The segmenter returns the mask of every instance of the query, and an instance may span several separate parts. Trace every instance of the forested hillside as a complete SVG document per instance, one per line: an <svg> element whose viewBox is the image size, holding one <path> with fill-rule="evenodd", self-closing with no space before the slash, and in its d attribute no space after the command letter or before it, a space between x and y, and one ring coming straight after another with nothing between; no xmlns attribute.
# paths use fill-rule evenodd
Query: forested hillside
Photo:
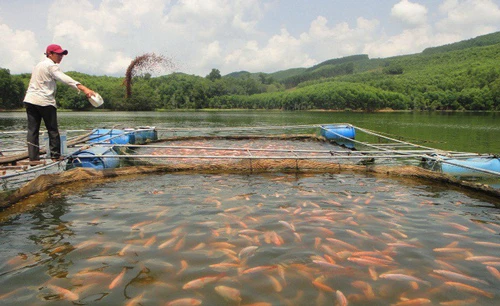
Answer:
<svg viewBox="0 0 500 306"><path fill-rule="evenodd" d="M125 98L124 77L94 76L73 72L67 73L101 94L105 101L103 108L114 110L200 109L205 108L227 109L232 108L299 110L320 109L343 110L347 109L373 111L384 109L405 110L500 110L500 32L456 43L427 49L419 54L373 59L364 54L329 60L308 68L294 68L267 74L242 71L222 76L216 67L204 77L177 73L156 77L147 74L133 78L131 98ZM22 101L29 80L30 74L13 75L6 69L0 69L0 109L14 109L22 107ZM58 85L58 102L61 108L81 110L92 108L84 96L63 85Z"/></svg>
<svg viewBox="0 0 500 306"><path fill-rule="evenodd" d="M425 54L431 54L443 52L454 51L460 50L473 47L487 46L496 44L500 44L500 32L490 34L476 37L477 38L462 41L437 47L433 47L425 49L422 53Z"/></svg>

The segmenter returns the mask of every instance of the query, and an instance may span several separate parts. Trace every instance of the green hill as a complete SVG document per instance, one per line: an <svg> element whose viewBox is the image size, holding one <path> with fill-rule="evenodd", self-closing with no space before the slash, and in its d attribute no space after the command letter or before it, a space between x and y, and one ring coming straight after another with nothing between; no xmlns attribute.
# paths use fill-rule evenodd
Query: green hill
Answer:
<svg viewBox="0 0 500 306"><path fill-rule="evenodd" d="M368 60L369 56L365 54L360 54L362 55L355 55L343 57L342 58L332 59L325 61L310 68L306 69L305 73L306 72L312 72L319 69L320 68L326 66L332 66L350 63L353 62Z"/></svg>
<svg viewBox="0 0 500 306"><path fill-rule="evenodd" d="M376 89L402 94L409 99L407 109L467 110L500 110L500 69L497 65L500 61L500 31L453 44L427 49L423 53L379 59L370 59L366 56L348 57L326 61L282 81L287 87L304 88L325 83L345 82L362 84L370 86Z"/></svg>
<svg viewBox="0 0 500 306"><path fill-rule="evenodd" d="M437 47L426 48L421 54L432 54L444 52L455 51L469 48L474 47L488 46L498 44L500 43L500 32L496 32L490 34L479 36L475 38L462 41L458 42Z"/></svg>
<svg viewBox="0 0 500 306"><path fill-rule="evenodd" d="M251 77L252 73L251 73L247 71L241 71L237 72L233 72L226 75L224 77L240 78L244 78Z"/></svg>
<svg viewBox="0 0 500 306"><path fill-rule="evenodd" d="M256 79L256 80L260 78L260 75L265 75L266 77L270 77L277 81L281 82L283 80L303 73L308 68L293 68L285 70L284 70L271 73L265 73L261 72L257 73L251 73L247 71L245 71L233 72L226 75L223 77L242 78L252 78Z"/></svg>
<svg viewBox="0 0 500 306"><path fill-rule="evenodd" d="M307 68L293 68L289 69L276 72L270 74L270 76L274 78L275 80L280 82L287 78L292 77L296 75L298 75L304 72Z"/></svg>
<svg viewBox="0 0 500 306"><path fill-rule="evenodd" d="M251 73L247 71L234 72L215 79L181 73L174 73L161 77L138 76L133 79L132 98L125 99L122 77L94 76L73 72L67 73L103 95L105 108L117 110L194 109L210 108L227 109L231 108L295 110L324 109L340 110L349 109L372 111L389 108L397 110L447 110L500 111L500 31L452 44L427 49L417 54L371 59L364 54L331 59L310 67L288 69L271 73ZM30 74L13 75L6 69L0 69L0 109L20 108ZM58 102L62 109L92 109L85 97L65 86L58 86Z"/></svg>

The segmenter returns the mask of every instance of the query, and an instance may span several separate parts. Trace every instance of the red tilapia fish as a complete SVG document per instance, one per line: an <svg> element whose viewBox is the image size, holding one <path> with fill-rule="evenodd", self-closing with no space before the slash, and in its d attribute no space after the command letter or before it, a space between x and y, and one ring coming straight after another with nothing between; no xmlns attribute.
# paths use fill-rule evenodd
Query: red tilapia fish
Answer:
<svg viewBox="0 0 500 306"><path fill-rule="evenodd" d="M124 203L124 208L101 206L103 199L98 200L99 209L88 210L82 207L81 220L40 229L40 240L29 240L29 250L39 247L41 251L11 253L0 267L1 282L6 293L0 294L0 301L12 304L22 300L26 304L37 304L41 287L45 300L60 299L73 304L99 302L108 305L145 305L154 304L170 306L216 305L264 306L277 305L366 305L377 304L403 306L426 305L494 305L499 293L500 271L500 245L497 234L500 227L494 222L472 221L470 216L455 209L476 209L467 205L454 206L454 201L444 201L428 190L417 189L415 195L404 185L396 184L386 177L364 179L353 173L352 189L345 184L331 184L332 173L325 176L301 173L293 176L268 174L270 184L258 192L245 174L241 179L226 174L189 176L184 180L169 173L160 180L147 180L147 189L154 192L140 194L146 197L142 203ZM14 287L21 283L27 285L20 290ZM439 233L431 237L428 233L437 229ZM182 149L197 155L194 149ZM206 154L223 154L212 150ZM119 220L114 229L112 219Z"/></svg>
<svg viewBox="0 0 500 306"><path fill-rule="evenodd" d="M177 299L166 303L166 306L195 306L202 305L202 300L193 298L180 298L182 299Z"/></svg>
<svg viewBox="0 0 500 306"><path fill-rule="evenodd" d="M108 287L110 289L112 289L119 285L122 281L125 275L127 269L125 268L123 268L121 272L115 277Z"/></svg>
<svg viewBox="0 0 500 306"><path fill-rule="evenodd" d="M486 267L489 272L496 278L499 280L500 280L500 271L494 267L490 266L488 266Z"/></svg>
<svg viewBox="0 0 500 306"><path fill-rule="evenodd" d="M220 278L224 276L224 273L220 275L214 276L210 276L202 277L188 282L181 288L186 289L196 289L203 288L206 284L214 282L220 279Z"/></svg>
<svg viewBox="0 0 500 306"><path fill-rule="evenodd" d="M433 272L444 276L454 280L463 281L468 281L480 283L485 284L489 284L485 281L474 277L469 276L459 273L451 271L441 270L433 270Z"/></svg>
<svg viewBox="0 0 500 306"><path fill-rule="evenodd" d="M429 281L425 281L419 278L412 276L404 274L396 274L384 273L386 274L381 274L380 273L379 278L393 280L400 281L404 281L421 283L426 285L431 286L431 284Z"/></svg>
<svg viewBox="0 0 500 306"><path fill-rule="evenodd" d="M445 282L445 285L452 287L458 290L480 295L490 298L490 299L494 297L494 294L470 285L465 284L457 282Z"/></svg>
<svg viewBox="0 0 500 306"><path fill-rule="evenodd" d="M79 295L67 289L54 285L48 285L47 287L57 294L63 299L71 301L75 301L79 299Z"/></svg>
<svg viewBox="0 0 500 306"><path fill-rule="evenodd" d="M220 285L222 286L217 286L215 287L215 291L226 300L230 302L242 303L241 302L241 295L239 290L231 287Z"/></svg>

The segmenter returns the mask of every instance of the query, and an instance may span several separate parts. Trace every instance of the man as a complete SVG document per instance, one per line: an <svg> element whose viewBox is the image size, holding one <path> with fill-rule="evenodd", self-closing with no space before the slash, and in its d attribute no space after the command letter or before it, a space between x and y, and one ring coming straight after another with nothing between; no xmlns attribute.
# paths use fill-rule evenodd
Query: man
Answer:
<svg viewBox="0 0 500 306"><path fill-rule="evenodd" d="M68 51L63 49L60 45L52 44L46 48L45 54L47 58L39 63L34 67L27 92L24 101L27 113L28 127L27 139L28 145L28 152L30 161L37 161L40 159L39 152L39 130L42 118L49 134L49 145L50 155L54 161L61 160L61 154L60 136L58 128L56 102L55 98L56 92L56 80L64 83L80 91L83 91L88 98L96 94L89 89L62 72L59 67L59 64Z"/></svg>

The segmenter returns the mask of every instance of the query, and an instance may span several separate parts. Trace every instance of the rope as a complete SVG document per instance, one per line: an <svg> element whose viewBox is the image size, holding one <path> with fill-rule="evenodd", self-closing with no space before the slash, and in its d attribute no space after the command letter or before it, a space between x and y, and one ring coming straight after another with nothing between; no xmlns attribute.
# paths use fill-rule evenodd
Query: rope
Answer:
<svg viewBox="0 0 500 306"><path fill-rule="evenodd" d="M192 128L156 128L157 131L170 131L174 132L187 131L204 131L208 130L217 131L228 131L245 129L246 130L265 130L288 129L304 129L317 128L322 126L318 124L313 124L311 125L297 125L275 126L271 126L249 127L240 126L236 127L222 127Z"/></svg>
<svg viewBox="0 0 500 306"><path fill-rule="evenodd" d="M388 137L382 135L374 132L370 130L362 128L356 126L352 126L355 128L361 131L371 135L402 144L404 144L413 147L421 148L433 151L447 152L456 153L469 153L467 152L454 152L442 150L420 145L418 145L404 141Z"/></svg>
<svg viewBox="0 0 500 306"><path fill-rule="evenodd" d="M62 164L64 162L71 157L71 154L67 156L66 156L61 160L56 161L47 165L41 166L43 167L35 166L28 170L18 171L16 171L13 173L0 176L0 179L7 179L23 175L27 175L33 173L45 170L52 167L56 166L60 167ZM90 144L85 147L80 148L80 149L73 153L72 154L76 154L75 153L86 149L96 144L98 143L94 144ZM113 128L108 132L98 137L100 137L107 134L112 132ZM37 146L33 144L31 145L38 147L39 149L43 148L41 146ZM86 138L88 135L82 135ZM25 143L29 143L26 140Z"/></svg>
<svg viewBox="0 0 500 306"><path fill-rule="evenodd" d="M500 172L498 172L481 168L479 168L472 166L460 164L447 160L443 159L439 157L424 155L423 158L432 160L436 162L446 163L447 164L464 168L472 170L489 174L497 176L500 176Z"/></svg>
<svg viewBox="0 0 500 306"><path fill-rule="evenodd" d="M151 158L155 159L164 158L183 158L206 159L325 159L327 160L344 159L377 158L385 158L389 159L396 158L423 157L421 154L409 155L393 155L381 156L377 155L369 156L364 155L346 156L341 156L337 155L333 156L280 156L276 155L272 156L257 156L253 155L249 156L241 155L243 156L229 155L225 156L215 155L178 155L174 154L156 155L106 155L96 154L91 157L104 158Z"/></svg>
<svg viewBox="0 0 500 306"><path fill-rule="evenodd" d="M37 172L42 171L55 166L59 166L63 161L56 161L58 162L54 162L47 165L43 165L40 167L36 166L28 170L25 170L21 172L16 172L11 174L7 174L2 176L0 176L0 179L6 179L19 176L21 175L25 175Z"/></svg>
<svg viewBox="0 0 500 306"><path fill-rule="evenodd" d="M17 130L19 131L2 131L0 132L0 136L3 135L20 134L26 134L27 132L28 131L23 131ZM85 130L79 129L81 130L65 130L68 132L89 132L92 130ZM48 131L43 130L39 131L42 133L46 133Z"/></svg>
<svg viewBox="0 0 500 306"><path fill-rule="evenodd" d="M424 159L434 160L434 161L448 164L476 171L493 175L500 176L500 172L479 168L472 166L455 163L455 162L443 159L439 157L434 157L426 154L419 156ZM432 148L420 145L416 145L406 142L383 136L368 130L358 127L354 127L366 133L394 141L421 148L428 149L432 149ZM437 150L445 153L446 154L451 155L455 152ZM460 154L462 154L466 152L456 152ZM341 134L340 136L344 137Z"/></svg>
<svg viewBox="0 0 500 306"><path fill-rule="evenodd" d="M117 158L138 159L142 158L161 159L217 159L221 160L236 159L240 160L249 159L250 169L253 168L252 160L295 160L295 168L298 169L298 160L328 160L381 159L414 159L418 158L452 165L489 174L500 176L498 172L460 164L441 158L440 156L452 156L456 158L464 158L483 155L465 152L458 152L439 150L421 145L417 145L404 141L384 136L370 130L347 124L337 123L333 125L345 125L353 127L362 132L396 143L397 144L371 144L349 138L330 130L335 135L342 139L374 149L374 150L355 151L345 150L341 151L327 150L275 149L267 149L236 147L181 146L177 145L143 145L121 144L111 144L110 140L136 132L157 130L177 133L185 131L223 131L244 130L251 131L284 129L282 130L319 128L324 129L324 125L310 125L269 126L257 127L232 127L210 128L157 128L151 127L135 129L118 134L101 141L87 144L58 162L40 168L0 177L2 179L42 170L61 163L70 158L76 158L77 154L89 148L97 145L102 146L134 148L153 148L207 150L218 151L222 150L226 151L247 152L244 156L230 155L225 156L215 155L189 155L173 154L155 155L149 154L127 155L93 155L94 158ZM86 140L92 140L112 134L115 126L107 132ZM252 154L252 152L271 152L275 154L268 156L260 156ZM396 150L388 146L410 147L415 149ZM323 154L327 156L318 156L304 155L308 153ZM294 156L287 156L279 153L290 153Z"/></svg>
<svg viewBox="0 0 500 306"><path fill-rule="evenodd" d="M294 149L262 149L258 148L224 147L193 146L169 145L140 145L118 144L100 144L103 146L116 147L139 148L152 148L175 149L191 149L195 150L199 149L208 150L223 150L244 151L251 150L249 151L272 152L288 152L313 153L336 154L341 153L352 154L354 151L346 150L341 151L323 150L316 150ZM355 153L363 154L368 153L370 154L395 153L405 152L410 153L435 153L437 150L424 150L420 151L412 150L389 150L387 149L383 151L355 151ZM468 152L466 156L478 156L477 154ZM361 144L366 144L361 142L357 142Z"/></svg>

